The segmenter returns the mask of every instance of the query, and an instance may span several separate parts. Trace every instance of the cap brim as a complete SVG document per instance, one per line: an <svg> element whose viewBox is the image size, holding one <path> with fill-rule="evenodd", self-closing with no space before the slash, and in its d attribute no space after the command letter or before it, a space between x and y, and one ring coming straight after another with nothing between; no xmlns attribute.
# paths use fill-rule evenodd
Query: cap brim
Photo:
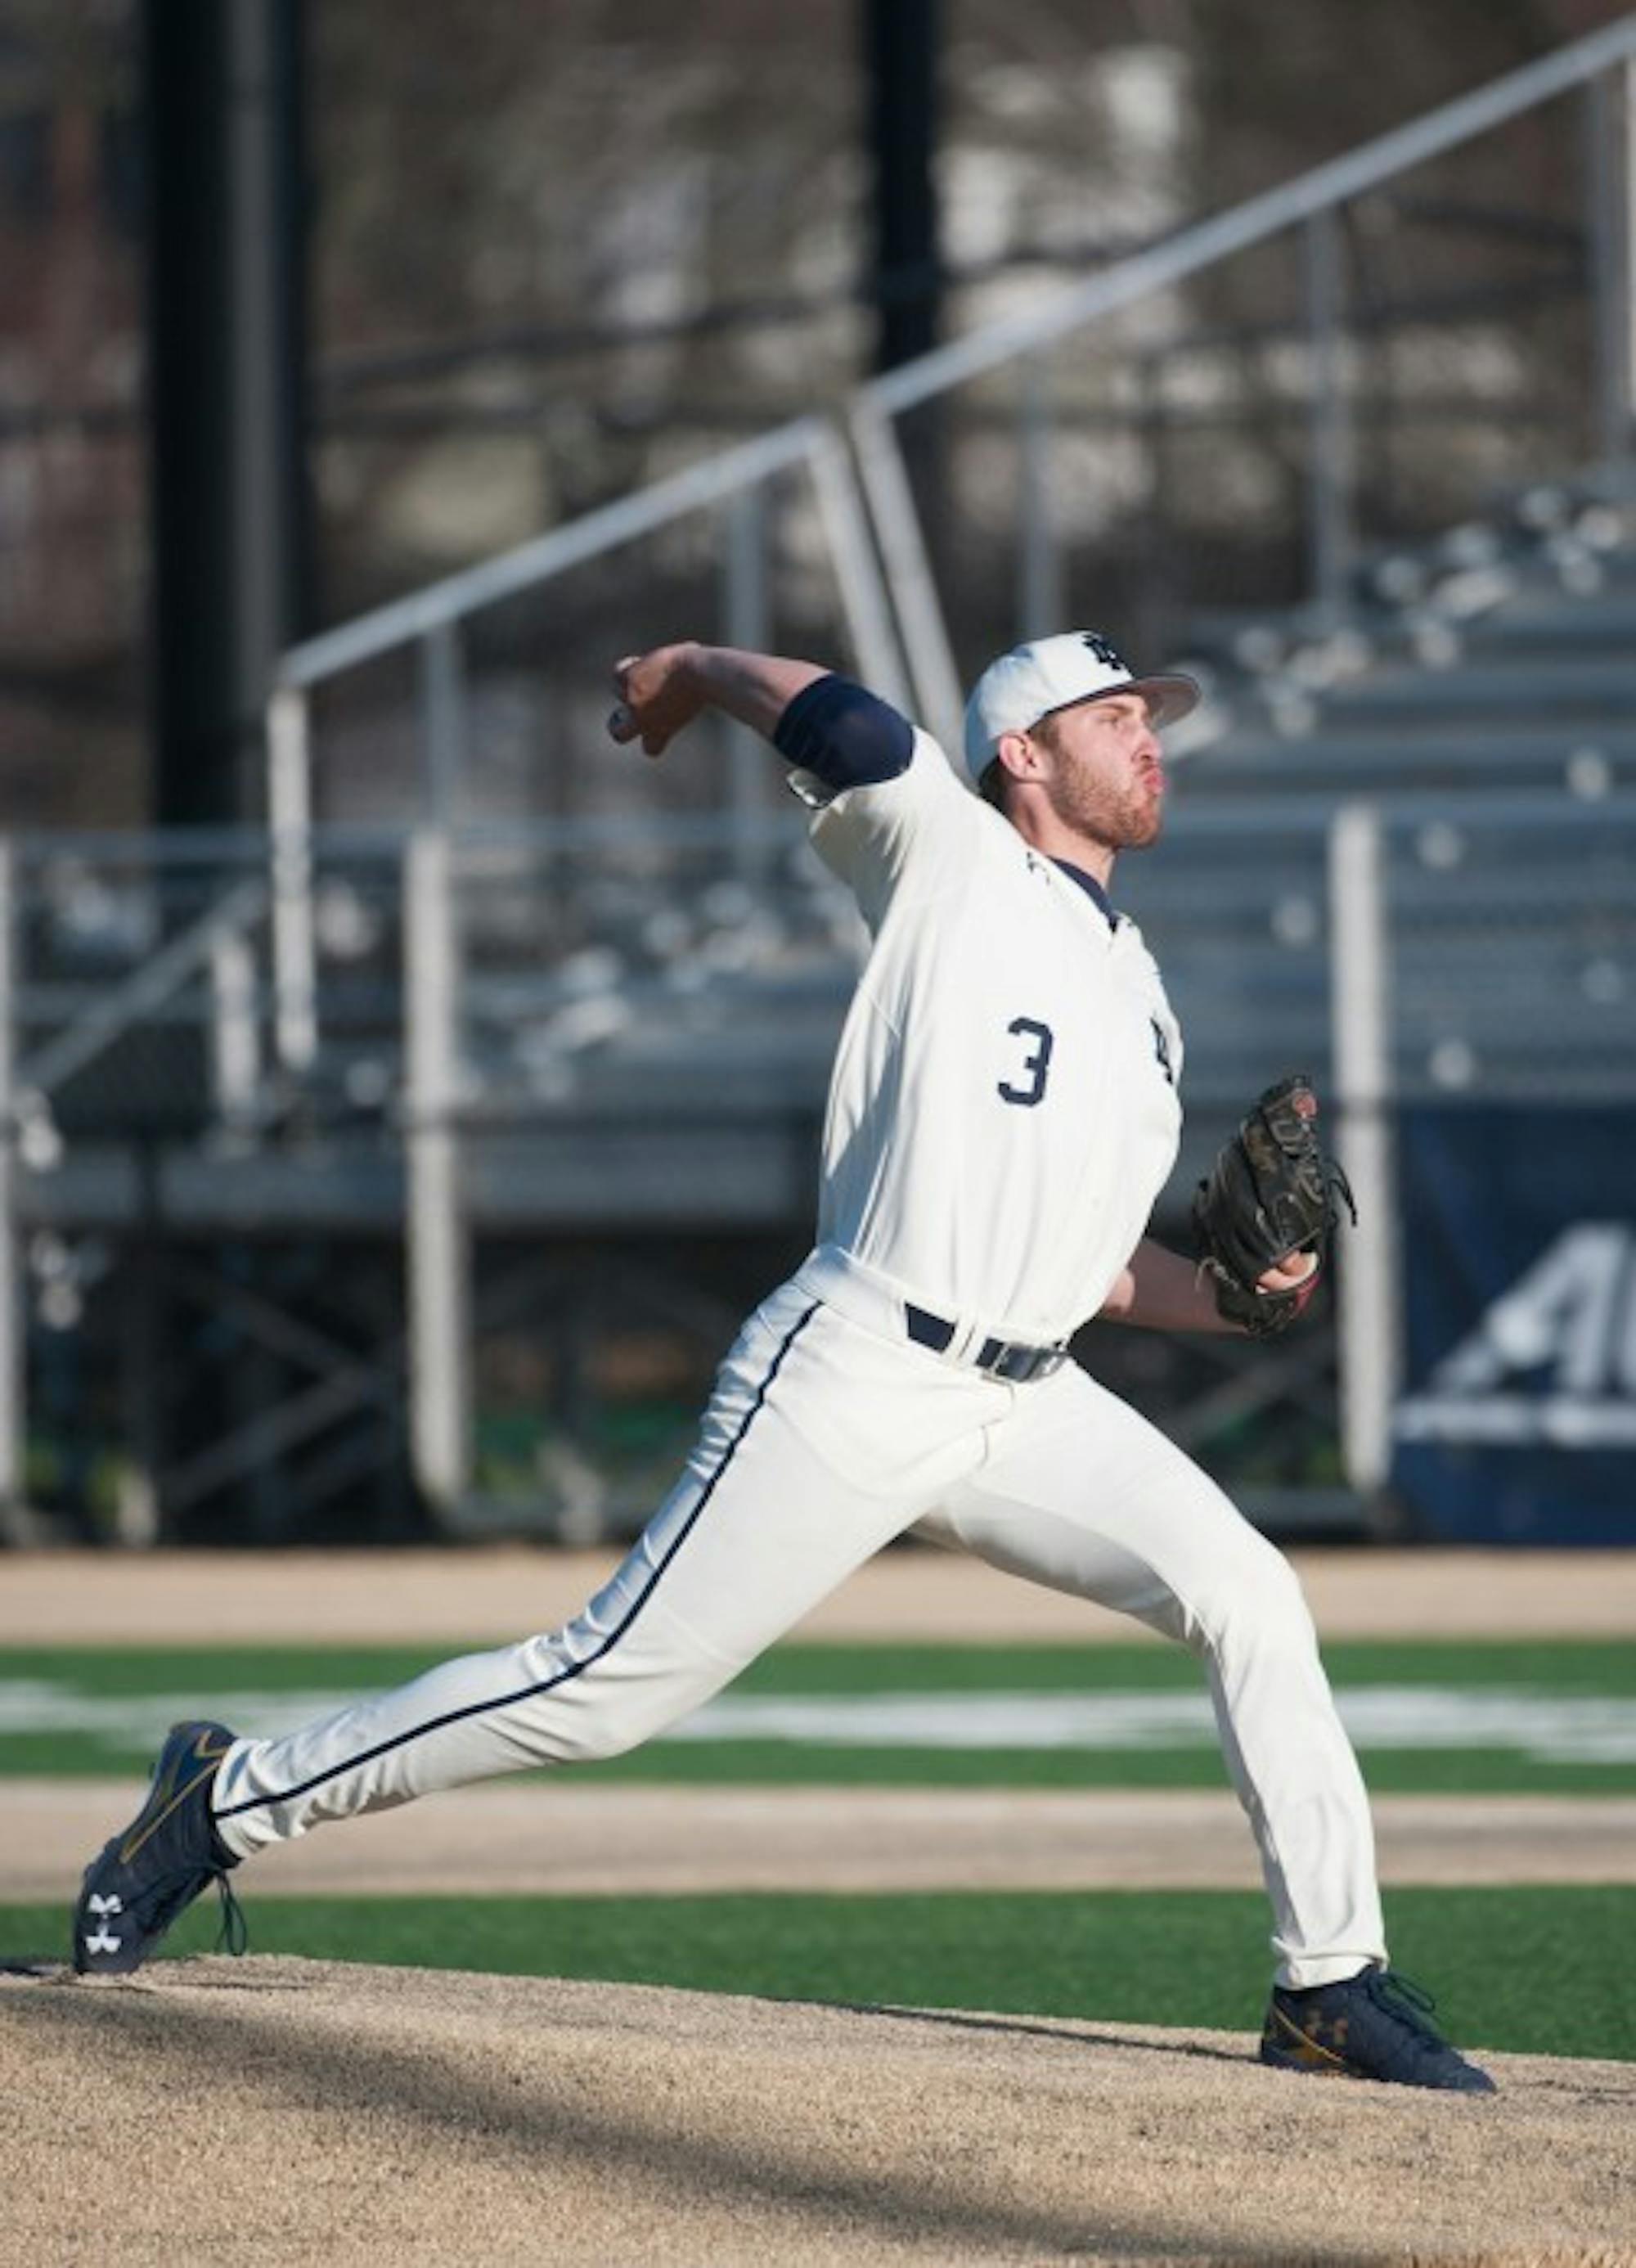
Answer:
<svg viewBox="0 0 1636 2268"><path fill-rule="evenodd" d="M1076 707L1132 694L1141 696L1148 704L1153 725L1162 728L1173 724L1192 712L1202 698L1202 688L1196 681L1182 673L1169 673L1135 678L1067 701L1045 714L1057 715Z"/></svg>
<svg viewBox="0 0 1636 2268"><path fill-rule="evenodd" d="M1192 712L1202 699L1202 688L1193 678L1179 672L1138 678L1130 688L1148 701L1153 724L1162 727L1174 724Z"/></svg>

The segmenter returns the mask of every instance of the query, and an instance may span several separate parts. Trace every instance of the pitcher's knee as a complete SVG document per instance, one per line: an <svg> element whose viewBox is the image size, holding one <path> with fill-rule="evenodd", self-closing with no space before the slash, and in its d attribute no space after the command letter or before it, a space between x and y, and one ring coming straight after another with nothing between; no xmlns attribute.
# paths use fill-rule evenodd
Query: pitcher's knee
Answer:
<svg viewBox="0 0 1636 2268"><path fill-rule="evenodd" d="M1311 1653L1316 1647L1316 1634L1298 1576L1285 1557L1264 1538L1252 1535L1231 1569L1223 1571L1194 1603L1198 1628L1197 1648L1217 1654L1248 1646Z"/></svg>
<svg viewBox="0 0 1636 2268"><path fill-rule="evenodd" d="M652 1735L646 1728L614 1721L597 1712L566 1714L561 1721L552 1727L547 1740L547 1761L563 1766L603 1762L631 1751Z"/></svg>
<svg viewBox="0 0 1636 2268"><path fill-rule="evenodd" d="M519 1722L519 1734L537 1749L539 1761L564 1765L605 1761L635 1749L690 1712L723 1682L718 1671L705 1686L699 1679L671 1677L623 1681L592 1672L547 1697Z"/></svg>

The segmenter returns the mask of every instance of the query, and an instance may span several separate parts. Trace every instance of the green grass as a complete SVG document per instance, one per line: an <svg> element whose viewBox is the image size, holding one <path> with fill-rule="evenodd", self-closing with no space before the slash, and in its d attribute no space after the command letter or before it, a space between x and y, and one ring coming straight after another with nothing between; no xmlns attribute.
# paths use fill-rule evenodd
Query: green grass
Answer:
<svg viewBox="0 0 1636 2268"><path fill-rule="evenodd" d="M865 1644L781 1643L751 1664L735 1682L737 1690L770 1694L819 1694L851 1690L908 1691L959 1687L971 1690L1172 1690L1197 1685L1199 1672L1183 1648L1153 1644L927 1644L891 1641ZM404 1681L464 1651L493 1651L491 1645L458 1645L100 1646L0 1646L0 1681L62 1678L95 1693L136 1694L257 1687L273 1690L334 1683L367 1692ZM1559 1690L1636 1695L1636 1648L1626 1639L1585 1639L1566 1637L1527 1639L1335 1640L1324 1646L1324 1660L1335 1683L1418 1683L1547 1685Z"/></svg>
<svg viewBox="0 0 1636 2268"><path fill-rule="evenodd" d="M254 1726L233 1706L236 1697L370 1693L403 1682L446 1655L444 1647L60 1647L0 1649L0 1773L80 1775L138 1770L150 1756L154 1734L134 1712L128 1724L118 1704L168 1696L177 1712L216 1713ZM1223 1784L1222 1768L1211 1742L1133 1749L891 1747L744 1737L704 1743L658 1742L584 1774L631 1780L916 1785L1211 1786ZM1018 1693L1200 1692L1199 1667L1180 1649L1149 1646L789 1646L774 1648L735 1682L739 1697ZM1398 1684L1622 1700L1636 1695L1636 1648L1621 1642L1560 1640L1338 1642L1324 1650L1332 1681L1340 1689ZM1636 1793L1636 1761L1540 1758L1514 1748L1388 1749L1361 1744L1367 1778L1376 1791ZM48 1695L27 1723L30 1685L101 1705L106 1722L76 1725L68 1709L54 1725Z"/></svg>
<svg viewBox="0 0 1636 2268"><path fill-rule="evenodd" d="M921 2007L1251 2031L1259 2022L1268 1969L1266 1904L1257 1893L1192 1891L890 1896L729 1895L713 1897L250 1898L253 1949L340 1960L662 1984L703 1990L869 2005ZM1437 1993L1439 2021L1466 2044L1558 2055L1636 2060L1636 1975L1628 1955L1636 1930L1636 1887L1401 1889L1386 1898L1394 1962ZM66 1915L62 1908L0 1906L0 1956L62 1958ZM179 1924L166 1952L209 1951L214 1940L214 1902L205 1901Z"/></svg>

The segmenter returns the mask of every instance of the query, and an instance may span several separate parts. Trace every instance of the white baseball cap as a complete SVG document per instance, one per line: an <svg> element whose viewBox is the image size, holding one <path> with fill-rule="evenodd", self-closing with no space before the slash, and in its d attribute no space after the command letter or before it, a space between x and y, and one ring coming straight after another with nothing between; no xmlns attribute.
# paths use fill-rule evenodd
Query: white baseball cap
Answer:
<svg viewBox="0 0 1636 2268"><path fill-rule="evenodd" d="M1096 631L1075 630L1023 644L991 663L979 680L965 707L964 737L965 762L974 783L992 761L998 740L1007 732L1027 732L1053 711L1105 696L1133 690L1147 701L1153 724L1163 726L1190 714L1201 698L1201 688L1193 679L1178 672L1137 678L1107 638Z"/></svg>

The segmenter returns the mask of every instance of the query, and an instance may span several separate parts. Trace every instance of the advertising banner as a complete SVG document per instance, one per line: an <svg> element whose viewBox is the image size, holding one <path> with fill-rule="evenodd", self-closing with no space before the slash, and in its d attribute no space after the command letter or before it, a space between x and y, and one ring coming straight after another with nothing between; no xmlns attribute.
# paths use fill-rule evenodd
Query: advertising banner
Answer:
<svg viewBox="0 0 1636 2268"><path fill-rule="evenodd" d="M1530 1544L1636 1544L1636 1112L1629 1108L1411 1108L1401 1114L1398 1155L1405 1331L1404 1386L1395 1420L1394 1484L1419 1533L1442 1539Z"/></svg>

